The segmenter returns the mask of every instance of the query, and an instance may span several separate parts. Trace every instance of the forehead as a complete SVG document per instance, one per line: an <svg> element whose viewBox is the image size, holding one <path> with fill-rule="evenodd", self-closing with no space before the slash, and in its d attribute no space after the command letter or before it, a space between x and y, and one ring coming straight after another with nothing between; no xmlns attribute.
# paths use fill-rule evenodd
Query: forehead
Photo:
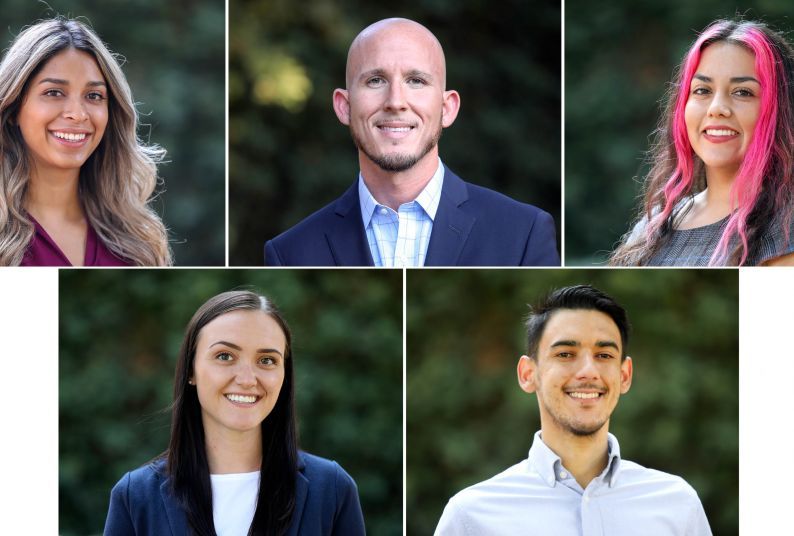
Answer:
<svg viewBox="0 0 794 536"><path fill-rule="evenodd" d="M244 348L274 348L283 354L285 350L286 340L284 333L279 324L267 313L257 310L237 310L220 315L205 325L201 330L196 344L200 347L211 345L218 341L224 341L233 343Z"/></svg>
<svg viewBox="0 0 794 536"><path fill-rule="evenodd" d="M755 56L753 52L745 47L740 45L725 41L718 41L708 46L702 51L697 71L702 74L723 74L730 77L739 76L752 76L755 72Z"/></svg>
<svg viewBox="0 0 794 536"><path fill-rule="evenodd" d="M67 79L79 77L84 77L93 81L103 81L104 77L94 57L87 52L73 48L67 48L60 51L47 60L39 72L36 78L39 79L47 77L56 77L60 79Z"/></svg>
<svg viewBox="0 0 794 536"><path fill-rule="evenodd" d="M439 75L443 72L443 53L437 41L426 29L406 24L394 24L384 27L375 29L368 33L359 37L351 48L348 64L348 75L355 77L364 72L377 69L419 70Z"/></svg>
<svg viewBox="0 0 794 536"><path fill-rule="evenodd" d="M561 309L553 312L544 329L539 345L540 351L547 350L555 343L561 341L573 341L584 346L592 345L600 341L614 341L622 352L622 343L619 328L609 315L596 310L568 309Z"/></svg>

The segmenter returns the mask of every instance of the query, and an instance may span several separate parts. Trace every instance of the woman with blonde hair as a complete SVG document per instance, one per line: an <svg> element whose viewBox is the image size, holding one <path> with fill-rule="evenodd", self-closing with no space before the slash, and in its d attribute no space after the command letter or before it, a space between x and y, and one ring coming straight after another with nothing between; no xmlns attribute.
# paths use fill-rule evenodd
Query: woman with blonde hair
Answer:
<svg viewBox="0 0 794 536"><path fill-rule="evenodd" d="M645 193L637 223L612 255L611 264L684 266L765 265L794 264L794 51L783 36L759 22L718 20L704 30L687 52L671 87L650 154L651 168L645 180Z"/></svg>
<svg viewBox="0 0 794 536"><path fill-rule="evenodd" d="M138 117L129 86L116 58L88 26L76 20L58 18L39 22L25 29L12 43L0 65L0 266L156 266L172 264L166 228L149 205L157 183L156 167L166 151L156 146L147 146L137 137Z"/></svg>

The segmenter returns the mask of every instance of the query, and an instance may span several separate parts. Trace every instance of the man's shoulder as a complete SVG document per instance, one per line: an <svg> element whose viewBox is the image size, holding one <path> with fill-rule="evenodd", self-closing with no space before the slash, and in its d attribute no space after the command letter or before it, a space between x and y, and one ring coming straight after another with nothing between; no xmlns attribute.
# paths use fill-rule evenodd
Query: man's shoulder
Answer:
<svg viewBox="0 0 794 536"><path fill-rule="evenodd" d="M332 221L337 217L336 212L336 206L339 200L337 199L303 219L296 224L273 239L272 242L281 243L294 240L304 240L312 236L316 236L318 232L323 230Z"/></svg>
<svg viewBox="0 0 794 536"><path fill-rule="evenodd" d="M517 200L497 191L475 184L464 181L471 199L475 202L522 212L531 212L542 211L538 207Z"/></svg>
<svg viewBox="0 0 794 536"><path fill-rule="evenodd" d="M528 460L524 459L520 462L487 479L469 486L455 494L449 502L459 508L464 508L469 505L480 504L495 497L503 496L506 491L520 489L515 486L522 486L525 490L527 485L532 485L534 475L530 470Z"/></svg>
<svg viewBox="0 0 794 536"><path fill-rule="evenodd" d="M623 459L620 462L620 470L617 478L619 485L624 486L630 485L639 489L646 488L654 490L654 493L659 493L677 495L693 498L699 501L697 493L693 487L682 477L659 470L645 467L637 463Z"/></svg>

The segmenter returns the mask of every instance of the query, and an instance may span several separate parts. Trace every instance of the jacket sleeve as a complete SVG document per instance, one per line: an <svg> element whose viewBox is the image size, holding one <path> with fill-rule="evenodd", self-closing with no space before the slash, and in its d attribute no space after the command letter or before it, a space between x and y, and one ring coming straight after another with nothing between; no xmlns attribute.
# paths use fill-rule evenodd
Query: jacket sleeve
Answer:
<svg viewBox="0 0 794 536"><path fill-rule="evenodd" d="M337 505L336 516L332 533L335 536L364 536L366 533L363 516L356 485L353 479L336 463L336 483Z"/></svg>
<svg viewBox="0 0 794 536"><path fill-rule="evenodd" d="M264 264L267 266L280 266L283 264L275 247L272 240L266 242L265 247L265 253Z"/></svg>
<svg viewBox="0 0 794 536"><path fill-rule="evenodd" d="M129 491L130 475L128 472L113 488L111 492L110 501L104 532L104 536L133 536L136 534L130 514Z"/></svg>
<svg viewBox="0 0 794 536"><path fill-rule="evenodd" d="M560 258L557 250L556 241L556 234L554 221L551 215L543 211L539 211L531 230L521 263L522 266L560 266Z"/></svg>

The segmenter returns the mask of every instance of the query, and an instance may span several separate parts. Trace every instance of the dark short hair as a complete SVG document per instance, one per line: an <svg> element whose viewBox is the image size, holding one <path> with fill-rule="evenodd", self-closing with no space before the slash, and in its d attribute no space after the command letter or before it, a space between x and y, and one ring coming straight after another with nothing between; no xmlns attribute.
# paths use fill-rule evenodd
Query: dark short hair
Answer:
<svg viewBox="0 0 794 536"><path fill-rule="evenodd" d="M621 336L622 351L621 360L625 359L630 327L625 309L611 297L603 292L589 285L575 285L556 289L547 294L536 304L530 306L530 312L526 322L527 334L527 351L530 358L537 359L538 346L548 321L554 312L560 309L585 310L596 310L609 316L617 326Z"/></svg>

